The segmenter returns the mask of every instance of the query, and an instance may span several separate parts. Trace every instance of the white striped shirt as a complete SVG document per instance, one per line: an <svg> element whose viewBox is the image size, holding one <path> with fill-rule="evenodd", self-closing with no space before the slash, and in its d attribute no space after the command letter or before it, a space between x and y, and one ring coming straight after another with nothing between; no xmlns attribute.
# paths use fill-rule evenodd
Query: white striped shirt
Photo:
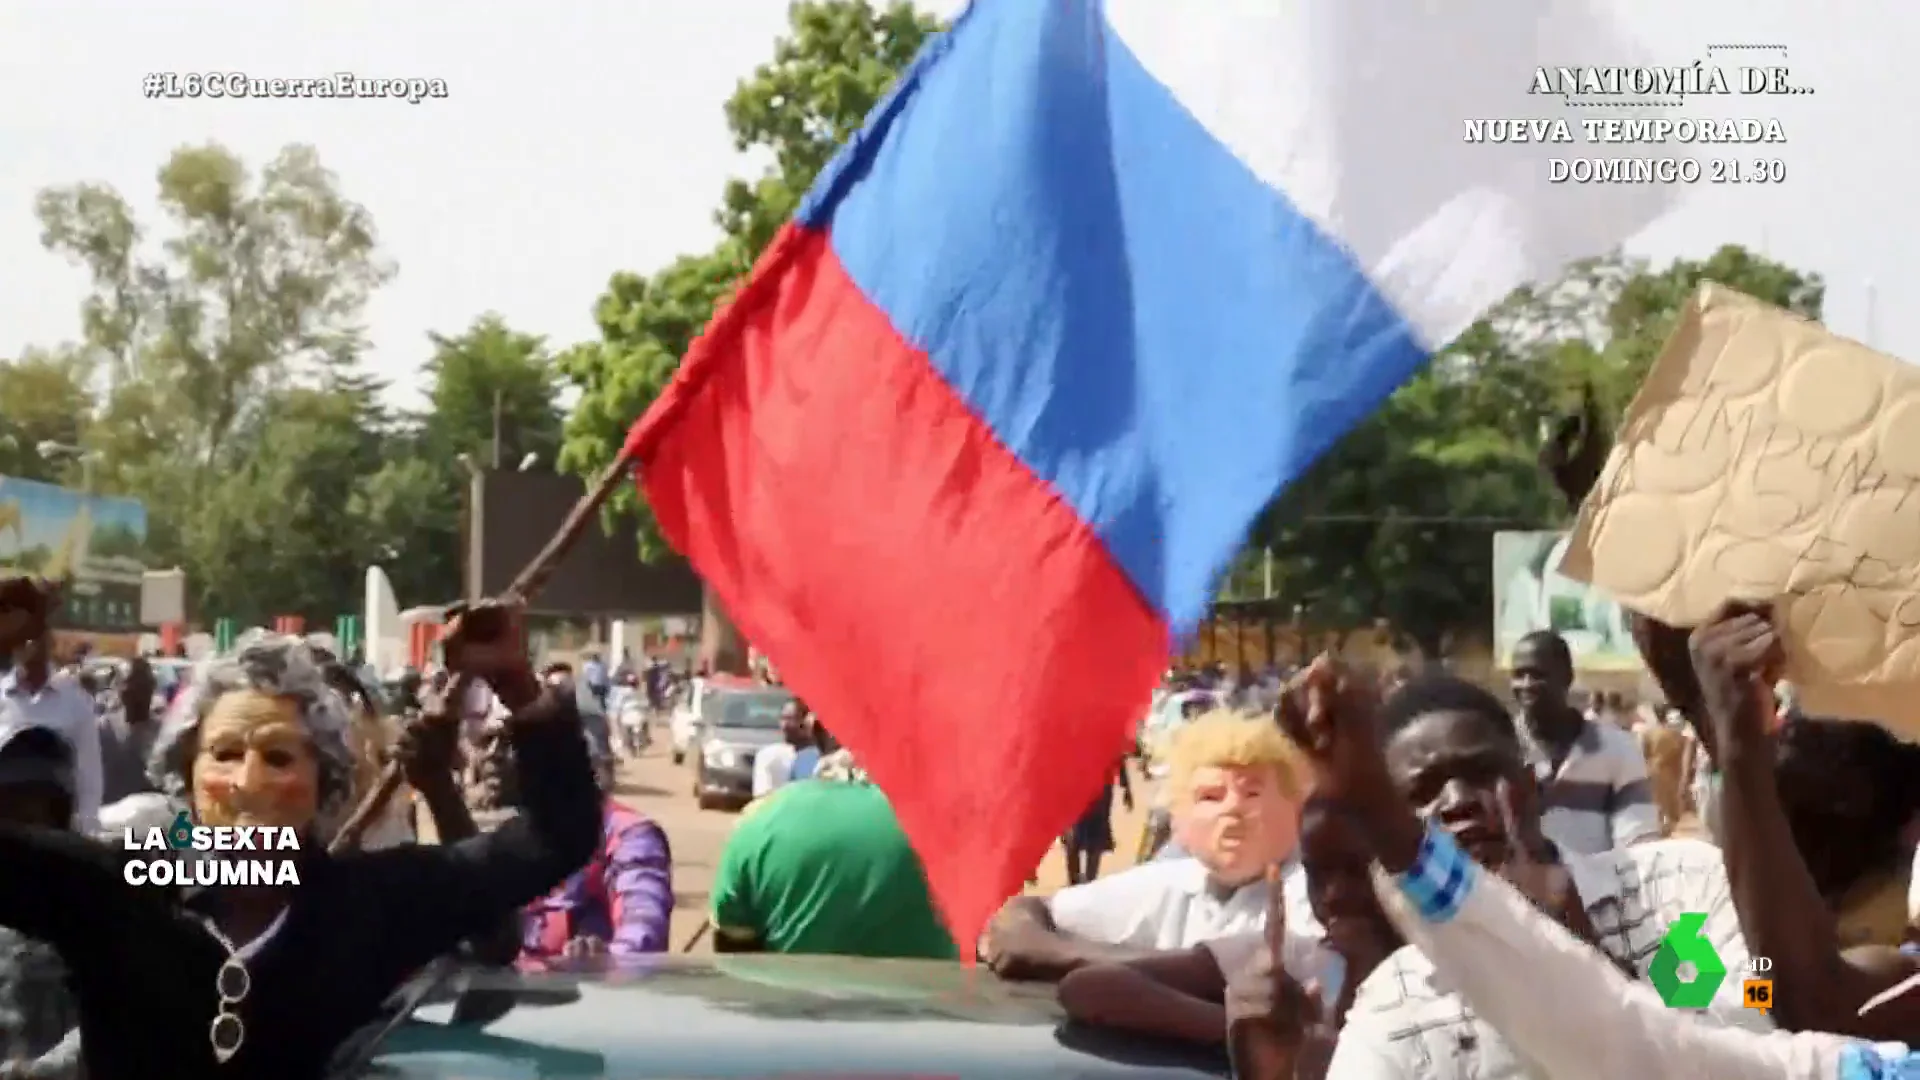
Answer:
<svg viewBox="0 0 1920 1080"><path fill-rule="evenodd" d="M1360 987L1327 1073L1327 1080L1562 1080L1538 1053L1538 1041L1518 1038L1497 1008L1482 1014L1478 995L1463 993L1451 965L1422 951L1418 935L1374 970ZM1567 855L1562 858L1586 909L1600 950L1646 977L1670 927L1682 914L1704 913L1702 933L1728 970L1710 1007L1695 1013L1679 1013L1691 1022L1772 1030L1770 1015L1743 1008L1741 976L1750 954L1740 927L1720 850L1701 840L1672 839L1592 856ZM1580 995L1600 988L1536 983L1529 968L1516 964L1504 976L1513 991L1505 998L1541 997L1564 1018L1555 1030L1574 1030L1591 1022ZM1388 903L1389 914L1404 931L1411 929L1402 904ZM1631 1080L1637 1073L1606 1073L1608 1080Z"/></svg>
<svg viewBox="0 0 1920 1080"><path fill-rule="evenodd" d="M1523 721L1517 726L1540 788L1543 833L1564 851L1590 855L1661 837L1658 811L1652 797L1645 757L1637 739L1616 726L1585 721L1566 757L1555 770L1550 753L1530 736Z"/></svg>

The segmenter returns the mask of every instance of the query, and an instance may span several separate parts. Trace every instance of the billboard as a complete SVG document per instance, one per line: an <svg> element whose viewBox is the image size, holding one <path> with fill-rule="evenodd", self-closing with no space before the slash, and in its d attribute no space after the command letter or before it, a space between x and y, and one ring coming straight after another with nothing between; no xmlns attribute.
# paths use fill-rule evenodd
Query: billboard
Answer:
<svg viewBox="0 0 1920 1080"><path fill-rule="evenodd" d="M1513 650L1520 638L1534 630L1551 629L1567 640L1577 671L1636 671L1642 666L1629 630L1625 611L1606 594L1553 572L1567 545L1568 533L1549 532L1498 532L1493 543L1494 653L1498 666L1509 667Z"/></svg>
<svg viewBox="0 0 1920 1080"><path fill-rule="evenodd" d="M139 629L148 517L144 505L135 499L88 494L50 484L0 476L0 566L16 572L57 578L71 574L61 625L80 630L121 632Z"/></svg>
<svg viewBox="0 0 1920 1080"><path fill-rule="evenodd" d="M676 558L652 566L639 561L635 526L629 521L611 536L595 521L563 559L530 607L535 612L584 616L697 615L701 609L701 583L688 565ZM483 477L482 503L481 586L484 595L498 595L553 536L586 488L579 478L547 472L491 471Z"/></svg>

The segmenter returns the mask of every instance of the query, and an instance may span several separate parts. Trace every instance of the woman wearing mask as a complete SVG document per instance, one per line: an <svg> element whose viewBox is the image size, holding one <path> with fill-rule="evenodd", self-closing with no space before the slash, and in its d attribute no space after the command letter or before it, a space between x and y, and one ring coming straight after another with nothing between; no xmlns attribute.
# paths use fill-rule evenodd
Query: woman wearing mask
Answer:
<svg viewBox="0 0 1920 1080"><path fill-rule="evenodd" d="M353 1032L379 1017L383 1003L408 977L467 938L481 936L588 860L598 836L600 810L571 700L542 693L526 661L516 620L504 609L489 609L455 624L447 642L451 665L492 684L514 711L509 727L523 785L525 814L490 834L445 847L410 846L331 857L323 847L346 810L352 768L346 712L305 643L281 637L261 640L202 672L194 700L171 713L154 749L153 778L203 825L290 828L299 835L298 885L170 889L126 882L119 852L70 834L22 825L0 824L0 924L54 944L69 967L80 1007L86 1074L95 1080L212 1075L303 1080L320 1076L332 1051ZM0 584L0 649L41 629L45 602Z"/></svg>

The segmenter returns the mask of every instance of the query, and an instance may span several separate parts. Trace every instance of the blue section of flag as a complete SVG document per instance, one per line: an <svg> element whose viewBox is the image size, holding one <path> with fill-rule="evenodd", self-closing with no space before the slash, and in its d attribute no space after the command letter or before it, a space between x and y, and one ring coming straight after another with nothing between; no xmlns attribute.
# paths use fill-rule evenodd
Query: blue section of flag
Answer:
<svg viewBox="0 0 1920 1080"><path fill-rule="evenodd" d="M1340 247L1217 141L1115 36L1094 0L977 1L951 32L934 43L821 181L801 213L801 224L825 230L849 275L1015 455L1088 523L1147 602L1180 635L1202 618L1222 570L1262 507L1418 369L1427 356L1407 324Z"/></svg>

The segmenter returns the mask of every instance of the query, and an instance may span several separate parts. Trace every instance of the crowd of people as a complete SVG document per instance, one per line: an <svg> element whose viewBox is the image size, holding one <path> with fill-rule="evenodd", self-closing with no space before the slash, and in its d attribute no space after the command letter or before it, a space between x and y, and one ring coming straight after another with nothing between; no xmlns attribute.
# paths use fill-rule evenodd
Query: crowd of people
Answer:
<svg viewBox="0 0 1920 1080"><path fill-rule="evenodd" d="M1054 983L1066 1014L1082 1023L1228 1049L1237 1075L1256 1078L1695 1077L1853 1078L1920 1075L1904 1044L1920 1032L1920 901L1913 858L1920 838L1920 750L1875 724L1802 715L1781 680L1781 638L1766 611L1732 604L1708 624L1688 631L1636 617L1635 635L1661 698L1643 707L1609 691L1578 697L1569 645L1550 630L1528 635L1511 656L1510 701L1442 670L1350 671L1326 658L1275 682L1270 709L1246 686L1214 684L1167 748L1165 838L1142 864L1103 877L1079 871L1054 895L1012 897L979 946L998 977ZM762 802L728 847L712 912L720 946L903 956L951 955L884 795L790 782ZM1662 993L1653 974L1662 965L1686 987L1707 976L1661 956L1673 932L1704 938L1729 974L1715 985ZM1749 1008L1742 991L1752 961L1765 958L1774 990L1767 1009Z"/></svg>
<svg viewBox="0 0 1920 1080"><path fill-rule="evenodd" d="M1052 984L1070 1021L1227 1051L1236 1075L1251 1080L1696 1077L1866 1078L1920 1075L1903 1044L1920 1041L1920 750L1873 724L1802 716L1781 681L1781 638L1766 609L1733 604L1690 632L1636 617L1635 637L1663 701L1645 709L1605 693L1578 700L1568 644L1549 630L1527 636L1512 655L1510 701L1442 670L1357 671L1327 658L1252 686L1180 674L1169 691L1205 686L1171 736L1141 860L1103 876L1114 790L1133 800L1127 762L1062 839L1070 885L1050 895L1012 896L977 946L996 978ZM50 586L9 578L0 587L0 994L0 1077L317 1076L336 1049L387 1018L395 991L439 959L524 970L666 953L674 904L672 847L660 824L615 800L601 758L634 749L605 726L627 695L664 711L672 678L598 664L536 670L510 608L464 612L446 637L445 668L407 686L396 718L355 669L298 638L261 635L200 666L178 694L161 692L150 664L128 659L98 688L54 670L47 652ZM753 795L719 856L705 932L716 950L957 960L892 801L797 697L753 765ZM197 823L285 828L301 837L299 886L136 888L123 874L123 832L165 824L184 809ZM1674 928L1709 941L1729 977L1678 997L1654 985ZM1754 958L1770 961L1770 1009L1745 1008L1741 978ZM389 768L405 780L381 808Z"/></svg>
<svg viewBox="0 0 1920 1080"><path fill-rule="evenodd" d="M1012 900L988 933L987 960L1005 978L1055 980L1064 1009L1081 1022L1228 1048L1237 1076L1262 1078L1697 1077L1867 1078L1920 1075L1905 1043L1920 1040L1920 892L1914 881L1920 750L1873 724L1801 716L1782 682L1781 637L1764 609L1732 604L1691 633L1637 617L1636 639L1665 702L1643 713L1607 696L1585 713L1569 698L1574 675L1567 644L1549 631L1530 635L1512 657L1512 708L1483 688L1441 672L1364 674L1322 659L1288 681L1270 717L1223 709L1186 724L1171 749L1171 856L1050 897ZM1663 996L1651 977L1674 928L1705 938L1730 974L1713 991ZM1770 1009L1745 1008L1742 990L1752 957L1770 961Z"/></svg>
<svg viewBox="0 0 1920 1080"><path fill-rule="evenodd" d="M596 779L574 695L542 682L530 666L511 613L501 609L489 633L455 631L447 638L447 676L397 732L353 670L295 637L261 636L202 666L170 704L156 690L149 664L127 660L97 701L78 680L50 670L43 617L50 589L13 578L0 587L0 643L10 671L0 692L0 927L0 1077L318 1076L348 1038L383 1018L390 994L442 957L465 956L470 963L535 965L558 955L661 951L672 901L669 849L659 827L612 802ZM122 832L164 823L183 809L200 825L285 828L300 836L298 885L163 889L130 884ZM480 686L496 709L478 741L515 812L488 832L476 827L461 778L459 703ZM405 791L344 840L390 762L405 773ZM416 842L415 809L430 819L437 843Z"/></svg>

